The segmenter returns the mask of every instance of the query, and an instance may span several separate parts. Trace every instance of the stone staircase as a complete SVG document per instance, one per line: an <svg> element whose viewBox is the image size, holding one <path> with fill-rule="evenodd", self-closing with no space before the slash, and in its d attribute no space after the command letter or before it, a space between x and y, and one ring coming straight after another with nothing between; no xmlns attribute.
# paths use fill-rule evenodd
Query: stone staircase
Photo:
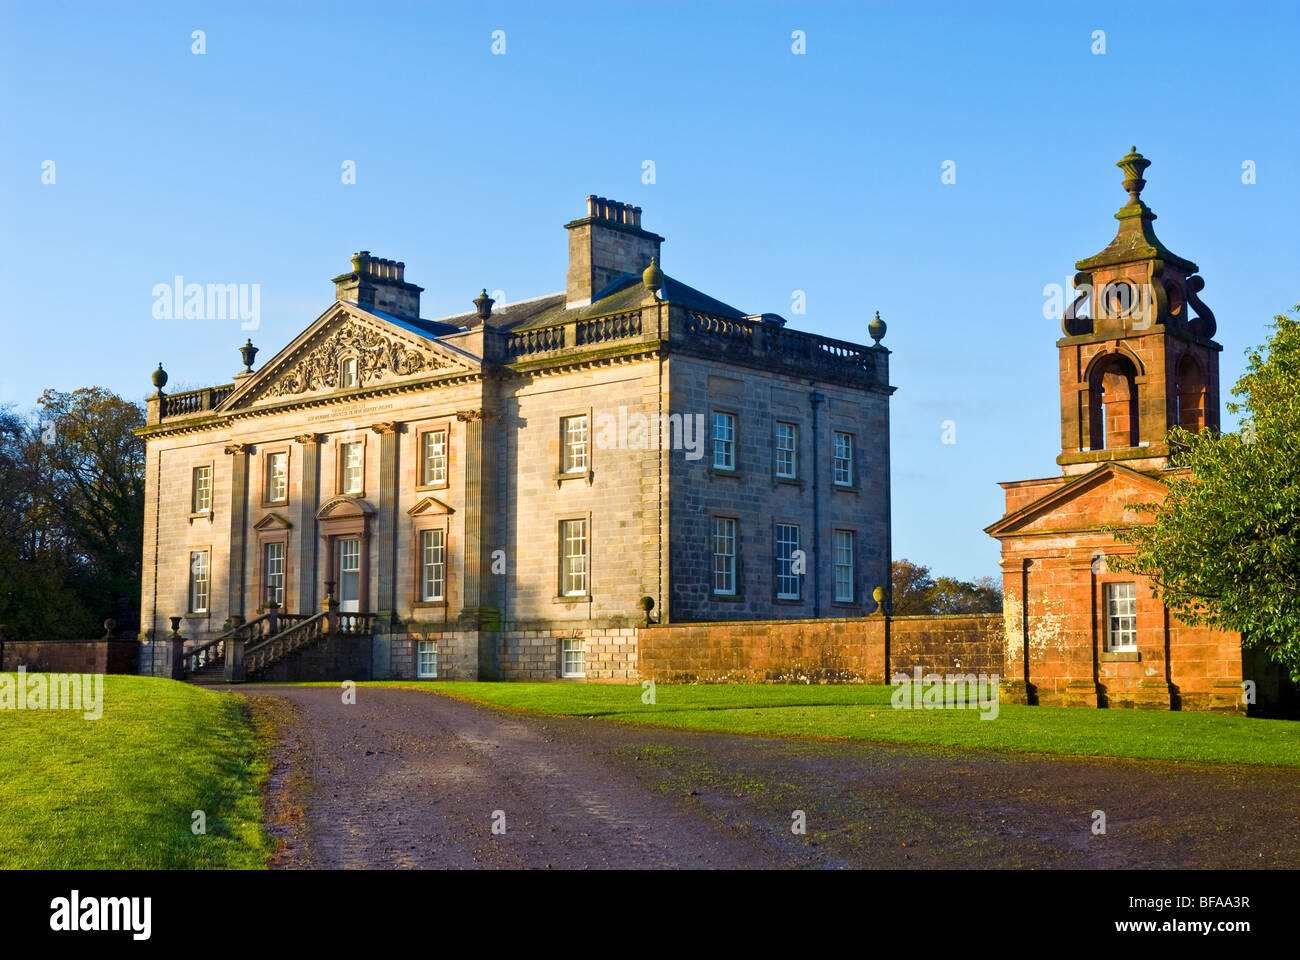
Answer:
<svg viewBox="0 0 1300 960"><path fill-rule="evenodd" d="M367 613L338 613L336 601L328 597L323 611L312 616L280 613L275 609L251 621L237 623L219 636L191 648L182 654L184 680L197 685L221 685L258 679L278 663L304 650L334 637L369 638L374 632L374 615Z"/></svg>

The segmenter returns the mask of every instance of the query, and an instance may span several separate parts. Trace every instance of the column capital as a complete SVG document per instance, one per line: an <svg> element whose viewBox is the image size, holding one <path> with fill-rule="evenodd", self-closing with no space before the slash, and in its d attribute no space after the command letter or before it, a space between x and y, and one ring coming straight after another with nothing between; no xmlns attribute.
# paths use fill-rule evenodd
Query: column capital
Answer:
<svg viewBox="0 0 1300 960"><path fill-rule="evenodd" d="M249 443L240 442L227 445L224 449L224 453L228 455L234 455L247 454L253 452L253 446Z"/></svg>
<svg viewBox="0 0 1300 960"><path fill-rule="evenodd" d="M457 411L455 414L457 420L463 422L486 421L493 421L500 418L496 412L482 408L477 409Z"/></svg>
<svg viewBox="0 0 1300 960"><path fill-rule="evenodd" d="M294 437L295 442L303 445L316 444L323 442L324 436L318 433L305 433Z"/></svg>
<svg viewBox="0 0 1300 960"><path fill-rule="evenodd" d="M376 434L381 435L396 434L402 431L403 424L395 421L387 421L372 425L369 429Z"/></svg>

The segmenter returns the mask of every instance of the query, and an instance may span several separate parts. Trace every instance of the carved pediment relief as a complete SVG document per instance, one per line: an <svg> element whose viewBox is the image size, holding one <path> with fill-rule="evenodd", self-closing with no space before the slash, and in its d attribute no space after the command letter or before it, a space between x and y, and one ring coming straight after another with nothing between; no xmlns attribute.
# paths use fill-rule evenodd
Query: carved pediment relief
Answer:
<svg viewBox="0 0 1300 960"><path fill-rule="evenodd" d="M299 359L289 365L273 379L264 392L264 396L279 398L317 391L339 389L343 359L355 357L357 385L362 386L390 379L457 368L449 359L352 320L348 320L326 334Z"/></svg>

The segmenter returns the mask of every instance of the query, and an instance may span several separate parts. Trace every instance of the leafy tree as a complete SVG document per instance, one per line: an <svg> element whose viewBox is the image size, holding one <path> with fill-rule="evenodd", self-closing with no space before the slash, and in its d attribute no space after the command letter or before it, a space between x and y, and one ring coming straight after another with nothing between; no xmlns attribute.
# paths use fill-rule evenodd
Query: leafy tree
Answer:
<svg viewBox="0 0 1300 960"><path fill-rule="evenodd" d="M1300 318L1279 314L1266 345L1248 352L1248 369L1231 392L1242 400L1226 404L1230 413L1245 413L1240 432L1190 432L1178 427L1169 432L1169 442L1177 451L1172 461L1187 472L1168 481L1169 492L1163 503L1136 506L1154 518L1150 523L1112 530L1116 538L1135 547L1133 555L1111 559L1112 567L1150 577L1155 595L1185 623L1241 632L1246 645L1259 645L1300 682Z"/></svg>
<svg viewBox="0 0 1300 960"><path fill-rule="evenodd" d="M141 408L99 387L64 393L47 390L30 416L21 416L8 409L0 410L0 561L0 622L7 623L9 637L50 639L98 637L105 616L113 616L122 626L131 626L139 597L141 541L143 533L144 443L131 431L145 422Z"/></svg>
<svg viewBox="0 0 1300 960"><path fill-rule="evenodd" d="M917 565L904 558L892 563L892 613L899 616L989 613L1000 612L1002 608L1002 590L994 577L984 577L968 582L949 577L932 578L929 567Z"/></svg>

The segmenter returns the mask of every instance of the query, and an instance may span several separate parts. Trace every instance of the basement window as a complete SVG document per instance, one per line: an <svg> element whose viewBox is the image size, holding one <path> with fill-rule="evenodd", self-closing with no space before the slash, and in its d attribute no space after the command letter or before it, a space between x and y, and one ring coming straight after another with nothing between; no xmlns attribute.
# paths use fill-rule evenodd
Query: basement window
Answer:
<svg viewBox="0 0 1300 960"><path fill-rule="evenodd" d="M420 640L418 644L418 650L417 677L422 678L438 678L438 649L437 642L432 640Z"/></svg>
<svg viewBox="0 0 1300 960"><path fill-rule="evenodd" d="M585 651L583 638L563 638L562 643L562 678L585 678Z"/></svg>

